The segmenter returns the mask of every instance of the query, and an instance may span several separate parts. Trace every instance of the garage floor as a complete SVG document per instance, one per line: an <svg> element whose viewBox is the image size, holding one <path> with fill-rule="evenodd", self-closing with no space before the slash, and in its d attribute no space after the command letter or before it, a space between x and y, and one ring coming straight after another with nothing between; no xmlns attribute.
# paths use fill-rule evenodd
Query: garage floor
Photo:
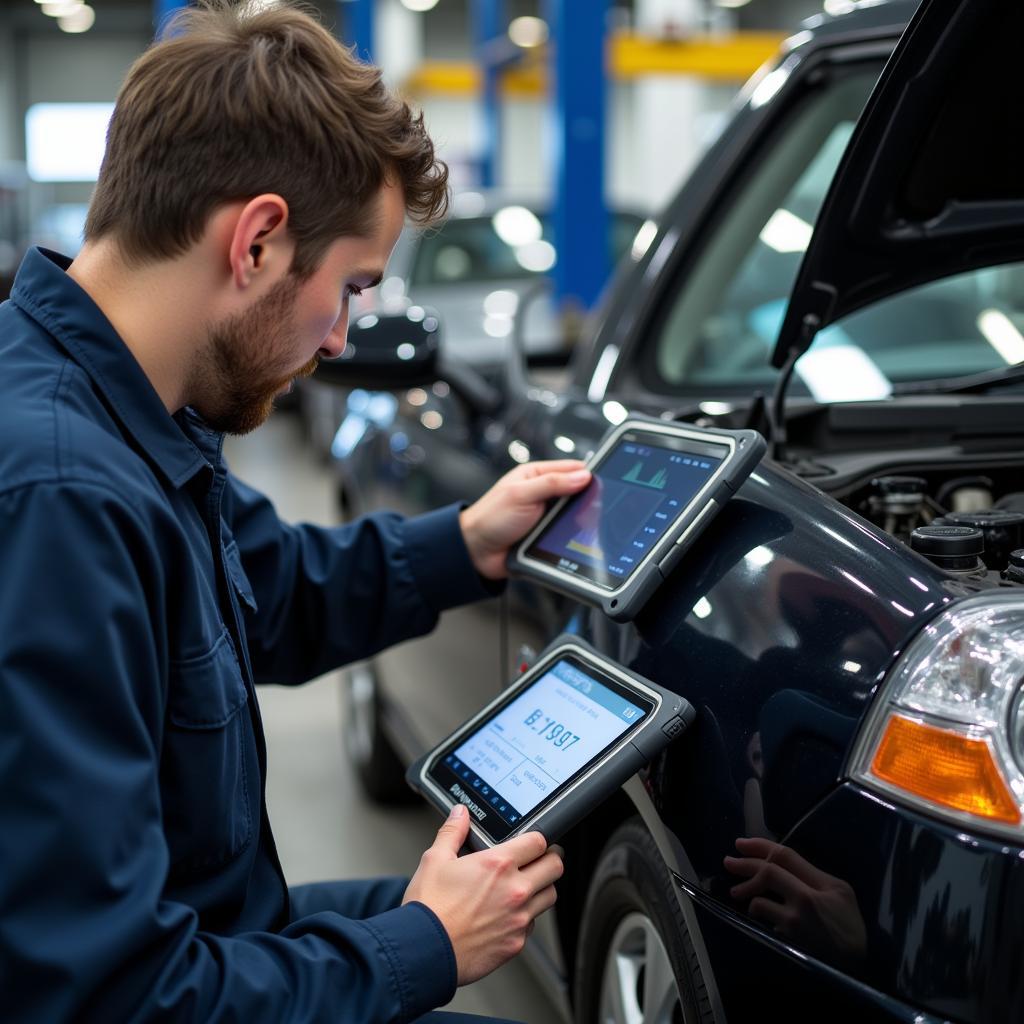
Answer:
<svg viewBox="0 0 1024 1024"><path fill-rule="evenodd" d="M268 805L285 873L292 884L334 878L411 873L440 822L437 815L426 806L383 810L365 801L347 769L340 744L341 728L338 680L334 673L295 690L273 687L262 689L260 697L269 750ZM264 427L243 438L229 438L225 450L233 473L270 496L283 519L337 523L329 476L302 441L298 418L276 412ZM465 1012L497 1015L533 1024L561 1024L525 963L516 960L475 985L459 991L449 1008Z"/></svg>

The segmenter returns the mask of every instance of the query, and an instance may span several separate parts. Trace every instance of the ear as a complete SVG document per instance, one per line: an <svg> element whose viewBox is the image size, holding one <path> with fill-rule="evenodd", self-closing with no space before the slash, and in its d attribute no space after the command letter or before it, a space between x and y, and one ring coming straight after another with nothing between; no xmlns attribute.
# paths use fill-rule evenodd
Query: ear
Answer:
<svg viewBox="0 0 1024 1024"><path fill-rule="evenodd" d="M283 278L290 270L294 253L294 244L287 229L289 212L287 203L280 195L264 194L249 200L238 213L230 239L229 256L232 279L237 288L246 289L258 284L268 287Z"/></svg>

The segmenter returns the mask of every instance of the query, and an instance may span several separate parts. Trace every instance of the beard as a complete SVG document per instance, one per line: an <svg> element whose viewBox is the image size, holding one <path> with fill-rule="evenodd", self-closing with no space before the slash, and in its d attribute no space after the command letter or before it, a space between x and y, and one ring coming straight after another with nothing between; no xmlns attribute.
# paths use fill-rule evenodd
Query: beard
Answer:
<svg viewBox="0 0 1024 1024"><path fill-rule="evenodd" d="M209 329L207 348L193 370L189 393L197 397L191 404L213 430L238 435L249 433L266 421L273 409L274 399L295 379L312 375L320 359L316 355L301 368L284 371L281 356L295 349L294 306L301 282L290 276L277 284L249 310L214 325Z"/></svg>

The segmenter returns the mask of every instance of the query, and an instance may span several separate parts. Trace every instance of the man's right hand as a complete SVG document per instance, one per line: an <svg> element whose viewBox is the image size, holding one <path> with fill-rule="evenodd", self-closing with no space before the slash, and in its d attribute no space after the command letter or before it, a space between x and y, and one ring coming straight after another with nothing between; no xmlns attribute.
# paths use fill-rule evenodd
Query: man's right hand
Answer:
<svg viewBox="0 0 1024 1024"><path fill-rule="evenodd" d="M553 883L563 874L561 853L549 845L539 832L526 833L488 850L459 857L459 852L469 833L468 811L458 804L440 829L433 845L425 852L403 898L403 904L415 900L426 905L439 917L449 936L456 956L459 986L482 978L522 951L535 918L554 904L556 897Z"/></svg>

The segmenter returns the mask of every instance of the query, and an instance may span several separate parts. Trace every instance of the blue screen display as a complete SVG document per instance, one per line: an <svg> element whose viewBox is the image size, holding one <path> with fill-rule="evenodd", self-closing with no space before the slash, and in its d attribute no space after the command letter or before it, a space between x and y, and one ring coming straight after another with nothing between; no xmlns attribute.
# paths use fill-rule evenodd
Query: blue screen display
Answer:
<svg viewBox="0 0 1024 1024"><path fill-rule="evenodd" d="M620 442L595 470L591 485L571 500L530 547L529 554L572 574L579 575L613 590L629 577L720 466L727 450L718 446L700 445L701 453L626 439ZM712 450L721 452L721 457L705 453ZM682 439L673 444L686 445Z"/></svg>

